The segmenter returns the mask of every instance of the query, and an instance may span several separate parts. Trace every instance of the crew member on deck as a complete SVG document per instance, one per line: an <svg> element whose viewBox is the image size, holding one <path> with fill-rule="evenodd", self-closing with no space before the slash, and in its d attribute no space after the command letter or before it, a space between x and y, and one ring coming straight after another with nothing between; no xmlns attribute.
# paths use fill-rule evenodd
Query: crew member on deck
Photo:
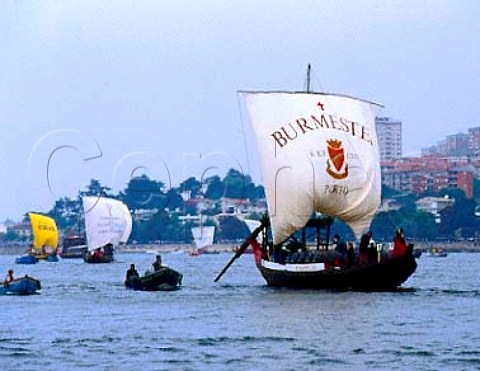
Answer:
<svg viewBox="0 0 480 371"><path fill-rule="evenodd" d="M346 259L347 251L347 246L346 242L342 239L340 237L338 234L334 234L333 241L335 245L334 251L336 255L335 259L336 263L335 265L339 266L339 265L344 263Z"/></svg>
<svg viewBox="0 0 480 371"><path fill-rule="evenodd" d="M403 233L403 229L402 228L398 228L395 233L394 240L394 246L392 254L394 258L395 257L403 256L407 251L407 244Z"/></svg>
<svg viewBox="0 0 480 371"><path fill-rule="evenodd" d="M101 248L97 248L94 253L94 257L98 258L102 258L104 254L103 255L103 250Z"/></svg>
<svg viewBox="0 0 480 371"><path fill-rule="evenodd" d="M372 264L377 262L377 249L376 244L374 240L370 240L370 244L368 250L368 261L371 265Z"/></svg>
<svg viewBox="0 0 480 371"><path fill-rule="evenodd" d="M113 246L110 242L109 244L106 244L103 249L104 250L104 254L108 256L112 256L113 254Z"/></svg>
<svg viewBox="0 0 480 371"><path fill-rule="evenodd" d="M14 273L13 269L9 269L4 281L5 285L7 285L11 282L14 281Z"/></svg>
<svg viewBox="0 0 480 371"><path fill-rule="evenodd" d="M349 242L347 246L347 266L349 267L355 264L355 252L354 248L353 243Z"/></svg>
<svg viewBox="0 0 480 371"><path fill-rule="evenodd" d="M126 284L131 283L132 280L138 277L139 277L139 275L136 269L135 264L132 263L127 271L126 276Z"/></svg>
<svg viewBox="0 0 480 371"><path fill-rule="evenodd" d="M159 254L157 254L155 262L152 264L154 272L158 271L163 268L161 255Z"/></svg>
<svg viewBox="0 0 480 371"><path fill-rule="evenodd" d="M337 233L333 236L333 240L336 246L335 245L334 251L343 256L344 255L347 253L347 246L346 242L342 239L340 237Z"/></svg>
<svg viewBox="0 0 480 371"><path fill-rule="evenodd" d="M359 254L360 252L359 260L360 264L367 264L368 262L368 249L370 244L371 236L372 238L372 233L373 232L369 231L368 232L361 236L361 238L359 248Z"/></svg>

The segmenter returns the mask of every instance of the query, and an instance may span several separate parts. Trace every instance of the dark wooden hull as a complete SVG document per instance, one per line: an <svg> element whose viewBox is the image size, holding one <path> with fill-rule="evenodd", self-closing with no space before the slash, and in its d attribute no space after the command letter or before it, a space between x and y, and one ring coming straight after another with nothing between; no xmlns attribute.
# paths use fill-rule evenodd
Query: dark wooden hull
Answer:
<svg viewBox="0 0 480 371"><path fill-rule="evenodd" d="M407 280L412 273L416 270L417 265L411 250L401 257L391 257L379 263L375 263L363 265L356 265L349 268L336 269L332 268L320 271L306 272L283 271L268 268L259 263L257 265L261 273L269 286L314 289L352 290L355 291L390 291L394 290Z"/></svg>
<svg viewBox="0 0 480 371"><path fill-rule="evenodd" d="M71 253L62 253L61 256L62 259L80 259L84 258L85 253L79 252L81 253L73 252Z"/></svg>
<svg viewBox="0 0 480 371"><path fill-rule="evenodd" d="M126 287L136 290L147 291L168 291L178 289L182 282L183 276L182 274L174 270L167 267L165 267L155 272L149 273L141 277L132 277L129 281L125 281Z"/></svg>
<svg viewBox="0 0 480 371"><path fill-rule="evenodd" d="M113 255L105 255L101 256L101 257L89 254L85 254L83 257L85 263L96 264L109 263L113 262L114 259Z"/></svg>
<svg viewBox="0 0 480 371"><path fill-rule="evenodd" d="M88 252L88 251L87 247L79 249L75 248L68 248L64 250L62 250L61 257L63 259L79 259L84 258L84 257Z"/></svg>

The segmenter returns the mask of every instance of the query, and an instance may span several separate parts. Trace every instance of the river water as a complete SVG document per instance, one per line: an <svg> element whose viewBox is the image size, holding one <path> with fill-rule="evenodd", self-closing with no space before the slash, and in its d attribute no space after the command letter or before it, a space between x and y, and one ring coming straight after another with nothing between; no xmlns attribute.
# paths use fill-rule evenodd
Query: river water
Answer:
<svg viewBox="0 0 480 371"><path fill-rule="evenodd" d="M237 260L218 284L212 281L232 254L206 255L192 258L186 254L163 254L163 262L185 274L182 290L172 292L132 292L123 287L124 275L130 263L136 263L140 272L149 268L154 259L154 254L118 254L116 263L100 265L85 264L80 260L64 260L57 263L41 262L35 265L14 265L14 256L0 256L0 269L14 268L17 276L27 273L42 281L41 294L22 297L0 296L3 320L0 326L0 370L68 370L83 369L114 370L353 370L463 370L480 369L480 253L451 253L445 258L420 257L418 269L399 291L388 293L329 292L304 290L276 289L267 287L254 265L252 256L244 256Z"/></svg>

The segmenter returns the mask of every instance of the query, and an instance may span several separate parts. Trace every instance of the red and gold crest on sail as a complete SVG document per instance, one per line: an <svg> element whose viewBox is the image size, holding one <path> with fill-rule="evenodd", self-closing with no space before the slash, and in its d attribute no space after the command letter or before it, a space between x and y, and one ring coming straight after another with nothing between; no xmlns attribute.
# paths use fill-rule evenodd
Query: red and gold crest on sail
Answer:
<svg viewBox="0 0 480 371"><path fill-rule="evenodd" d="M341 141L334 139L330 139L326 141L329 158L327 161L327 168L326 170L329 175L336 179L345 179L348 175L348 164L345 163L345 154L344 149ZM342 173L341 171L344 166L344 170Z"/></svg>

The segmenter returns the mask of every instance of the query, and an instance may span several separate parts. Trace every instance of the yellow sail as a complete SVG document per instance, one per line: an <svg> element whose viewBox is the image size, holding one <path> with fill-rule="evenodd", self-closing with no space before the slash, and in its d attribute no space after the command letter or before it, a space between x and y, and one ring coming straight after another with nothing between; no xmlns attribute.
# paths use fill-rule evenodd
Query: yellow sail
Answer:
<svg viewBox="0 0 480 371"><path fill-rule="evenodd" d="M57 248L58 242L58 233L56 224L54 219L43 215L33 213L29 213L34 239L33 242L33 247L37 250L41 250L45 246L53 248Z"/></svg>

